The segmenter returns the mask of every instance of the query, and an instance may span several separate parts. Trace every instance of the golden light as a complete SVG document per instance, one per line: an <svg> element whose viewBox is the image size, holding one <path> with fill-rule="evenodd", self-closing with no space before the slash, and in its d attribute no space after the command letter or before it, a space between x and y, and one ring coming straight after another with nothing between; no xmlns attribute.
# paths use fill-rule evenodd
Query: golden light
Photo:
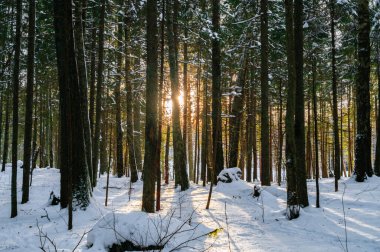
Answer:
<svg viewBox="0 0 380 252"><path fill-rule="evenodd" d="M165 112L167 115L171 115L173 106L173 102L172 99L166 99L165 102L164 106ZM182 93L178 96L178 101L181 107L185 106L184 105L184 97Z"/></svg>

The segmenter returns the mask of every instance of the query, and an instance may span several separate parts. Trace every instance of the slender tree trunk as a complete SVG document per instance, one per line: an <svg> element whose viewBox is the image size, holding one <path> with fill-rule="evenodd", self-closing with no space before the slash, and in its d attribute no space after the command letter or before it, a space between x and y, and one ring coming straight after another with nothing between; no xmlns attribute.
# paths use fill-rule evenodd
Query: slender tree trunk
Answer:
<svg viewBox="0 0 380 252"><path fill-rule="evenodd" d="M277 177L277 182L279 186L281 185L282 177L282 172L283 146L283 106L282 87L282 82L280 79L279 92L279 118L278 129L279 145L278 147L279 151L279 155L277 171L278 176Z"/></svg>
<svg viewBox="0 0 380 252"><path fill-rule="evenodd" d="M34 74L34 67L35 45L35 21L36 9L35 11L36 4L35 0L29 0L29 7L28 14L29 18L28 31L28 47L27 70L27 90L25 106L25 121L24 144L24 153L23 160L24 160L23 169L22 199L21 204L25 203L29 201L29 182L31 154L32 127L33 121L33 96Z"/></svg>
<svg viewBox="0 0 380 252"><path fill-rule="evenodd" d="M286 135L286 153L287 191L287 204L290 209L299 204L298 199L297 185L296 176L296 158L295 137L294 124L296 89L295 54L294 41L293 30L294 32L293 23L293 0L285 0L286 29L287 51L288 79L287 97L286 114L286 123L285 127ZM294 216L288 216L290 219Z"/></svg>
<svg viewBox="0 0 380 252"><path fill-rule="evenodd" d="M18 118L19 96L19 82L20 62L21 40L21 34L22 4L22 0L17 0L16 5L16 32L14 45L13 74L12 78L13 84L13 103L12 138L12 168L11 191L11 218L17 217L17 155L18 133Z"/></svg>
<svg viewBox="0 0 380 252"><path fill-rule="evenodd" d="M3 116L4 100L5 98L4 93L6 92L6 88L4 88L4 91L3 89L0 95L0 100L1 98L0 103L0 153L2 153L1 150L1 143L3 131Z"/></svg>
<svg viewBox="0 0 380 252"><path fill-rule="evenodd" d="M124 28L125 36L125 78L126 88L127 122L127 138L129 159L130 177L131 182L135 183L138 179L138 170L137 172L138 167L136 157L136 149L134 137L133 107L134 99L132 91L132 81L130 75L130 60L129 49L130 39L129 34L130 32L129 27L131 20L130 20L128 11L131 5L127 4L126 7L126 15Z"/></svg>
<svg viewBox="0 0 380 252"><path fill-rule="evenodd" d="M317 105L316 84L316 73L317 75L316 68L316 61L315 57L313 57L312 70L312 86L313 106L314 132L315 162L315 169L316 179L315 177L316 183L316 207L318 208L320 207L319 192L319 166L318 145L318 116L317 112L318 110Z"/></svg>
<svg viewBox="0 0 380 252"><path fill-rule="evenodd" d="M122 177L124 173L123 160L123 134L121 122L121 98L120 89L122 78L121 79L122 73L122 54L121 50L123 46L122 39L123 41L123 16L118 12L118 20L117 35L118 47L119 49L117 53L117 65L119 74L116 81L115 90L116 112L116 169L118 177ZM122 7L124 1L119 1L120 6ZM124 45L127 46L127 44ZM128 57L128 55L125 56Z"/></svg>
<svg viewBox="0 0 380 252"><path fill-rule="evenodd" d="M241 93L235 96L234 95L231 111L231 115L234 117L229 119L229 161L228 167L235 167L238 165L239 147L240 130L241 126L243 112L244 102L246 75L247 75L248 63L246 55L244 51L242 61L241 59L242 65L242 69L240 70L237 82L237 86L241 89Z"/></svg>
<svg viewBox="0 0 380 252"><path fill-rule="evenodd" d="M219 36L212 39L212 138L213 146L212 150L213 156L212 168L215 174L211 174L213 183L216 184L216 176L223 170L224 166L223 152L222 131L221 106L221 49L219 37L220 27L220 0L212 0L212 31Z"/></svg>
<svg viewBox="0 0 380 252"><path fill-rule="evenodd" d="M269 147L270 143L269 134L269 125L268 108L269 104L268 69L268 0L261 0L261 37L260 35L261 41L261 168L261 185L270 185L270 170Z"/></svg>
<svg viewBox="0 0 380 252"><path fill-rule="evenodd" d="M307 178L310 179L312 178L311 172L312 168L312 162L311 137L311 121L310 116L311 118L310 109L310 101L308 101L307 108L307 116L308 114L307 123L307 129L306 152L306 164Z"/></svg>
<svg viewBox="0 0 380 252"><path fill-rule="evenodd" d="M337 90L336 67L336 61L335 54L336 56L335 39L335 0L330 0L330 14L331 18L330 22L331 40L331 52L332 66L331 64L332 70L332 84L333 102L332 106L333 114L334 148L334 167L335 187L335 191L338 191L338 181L340 178L340 146L338 121L337 94Z"/></svg>
<svg viewBox="0 0 380 252"><path fill-rule="evenodd" d="M88 170L89 168L90 179L92 179L92 150L91 131L89 119L88 102L87 95L88 91L87 70L85 54L84 35L84 20L82 19L85 15L86 0L74 0L75 6L74 11L75 21L74 30L75 46L76 56L78 69L79 83L79 90L81 102L81 109L83 124L83 132L85 139L85 152L87 164Z"/></svg>
<svg viewBox="0 0 380 252"><path fill-rule="evenodd" d="M157 112L158 78L157 74L158 60L158 49L157 8L157 0L147 0L147 33L146 38L147 52L146 85L146 114L145 137L145 147L144 166L143 170L144 174L143 195L142 200L142 210L148 212L153 213L155 210L154 206L155 190L155 176L157 169L157 157L155 156L157 153Z"/></svg>
<svg viewBox="0 0 380 252"><path fill-rule="evenodd" d="M208 127L208 119L207 115L208 111L208 98L207 96L208 92L207 81L203 81L204 89L203 105L202 112L202 136L201 157L201 175L202 185L206 187L206 178L208 166L208 135L209 135L207 131Z"/></svg>
<svg viewBox="0 0 380 252"><path fill-rule="evenodd" d="M306 179L305 158L305 122L304 95L303 66L303 19L304 15L303 10L303 0L294 0L294 34L295 54L296 86L296 95L295 97L297 101L295 108L295 133L296 155L297 187L299 195L299 202L302 207L307 207L309 204L308 199Z"/></svg>
<svg viewBox="0 0 380 252"><path fill-rule="evenodd" d="M349 167L348 172L348 176L351 177L352 168L353 166L352 149L352 145L351 120L351 87L349 87L348 92L348 98L347 110L348 108L347 114L348 132L348 164Z"/></svg>
<svg viewBox="0 0 380 252"><path fill-rule="evenodd" d="M91 46L90 67L90 96L89 115L90 123L91 135L93 142L94 140L94 130L95 132L94 125L94 120L95 100L95 92L96 72L96 33L97 29L95 25L95 22L92 23L91 40Z"/></svg>
<svg viewBox="0 0 380 252"><path fill-rule="evenodd" d="M9 125L11 109L10 106L10 93L11 89L9 85L9 83L6 89L6 95L5 110L6 108L5 116L5 120L4 139L2 165L2 170L0 171L4 172L5 170L5 166L8 159L9 139Z"/></svg>
<svg viewBox="0 0 380 252"><path fill-rule="evenodd" d="M103 75L103 70L104 66L103 62L104 52L104 36L105 16L106 0L102 0L101 5L100 16L98 50L98 62L96 90L96 108L94 137L93 140L93 153L92 166L93 164L92 170L93 174L92 175L92 186L95 187L97 182L98 163L99 151L99 143L101 127L102 109Z"/></svg>
<svg viewBox="0 0 380 252"><path fill-rule="evenodd" d="M370 112L370 92L369 88L370 66L370 40L369 36L370 30L369 5L368 0L358 0L358 7L357 11L358 15L358 69L356 81L356 94L357 116L356 118L357 122L357 131L355 145L355 162L356 182L363 182L367 176L372 176L373 172L371 162L371 135Z"/></svg>
<svg viewBox="0 0 380 252"><path fill-rule="evenodd" d="M254 94L255 96L254 84L254 73L253 62L251 62L252 66L250 70L250 81L249 94L248 92L249 100L247 97L247 103L248 108L247 117L248 117L247 122L247 151L246 172L246 181L248 182L252 182L252 172L253 150L254 142L253 144L254 138L254 124L253 126L255 114L254 108L255 106L254 101L255 103Z"/></svg>
<svg viewBox="0 0 380 252"><path fill-rule="evenodd" d="M167 186L169 183L169 158L170 140L170 126L168 123L166 131L166 136L165 153L165 168L164 166L165 173L164 177L165 183Z"/></svg>
<svg viewBox="0 0 380 252"><path fill-rule="evenodd" d="M211 199L213 184L216 184L216 176L224 169L223 148L222 135L221 104L221 52L219 36L220 28L220 0L212 0L212 28L213 34L218 34L212 38L212 144L212 154L213 158L212 159L211 182L208 199L206 206L206 209L209 209Z"/></svg>
<svg viewBox="0 0 380 252"><path fill-rule="evenodd" d="M380 106L378 106L377 122L377 126L376 131L377 129L376 136L377 137L376 144L376 151L375 160L374 171L376 175L376 176L380 176ZM380 105L380 37L378 37L377 40L377 72L378 92L378 101Z"/></svg>
<svg viewBox="0 0 380 252"><path fill-rule="evenodd" d="M104 173L107 172L108 167L107 160L107 133L110 129L111 125L112 124L108 123L106 111L105 109L102 109L101 114L101 126L100 131L99 150L100 151L99 158L99 163L98 161L100 171L99 176ZM94 174L95 177L97 177L97 174ZM103 106L105 107L105 103Z"/></svg>
<svg viewBox="0 0 380 252"><path fill-rule="evenodd" d="M72 20L72 2L57 0L54 3L54 11L55 33L57 57L59 81L60 93L60 111L61 117L60 140L61 150L60 154L61 180L61 199L64 193L69 207L69 213L68 230L72 229L72 215L73 201L76 207L85 208L89 205L89 176L85 153L85 139L84 132L77 129L83 129L84 125L83 115L81 110L83 101L80 92L80 84L76 64Z"/></svg>
<svg viewBox="0 0 380 252"><path fill-rule="evenodd" d="M253 181L257 180L258 178L258 160L257 141L257 106L256 89L254 84L253 91L253 107L252 113L253 119L252 118L253 130L253 154Z"/></svg>
<svg viewBox="0 0 380 252"><path fill-rule="evenodd" d="M184 140L181 132L180 117L180 106L178 98L180 93L179 90L178 61L178 51L177 46L176 39L178 35L177 32L178 27L177 21L179 5L178 0L173 0L173 3L168 0L167 5L167 17L168 36L169 58L170 71L171 89L172 93L171 97L173 106L172 107L173 140L174 139L173 143L174 157L175 185L180 184L182 191L189 189L189 184L188 177L186 169L186 153Z"/></svg>
<svg viewBox="0 0 380 252"><path fill-rule="evenodd" d="M160 40L160 75L158 95L158 134L157 151L156 155L157 161L156 180L156 211L159 211L161 208L160 204L161 196L161 155L162 133L162 127L163 123L162 119L163 115L163 105L164 97L163 93L164 85L164 58L165 54L164 47L165 39L164 41L165 31L165 0L162 0L162 7L161 14L162 16L160 24L160 29L161 33Z"/></svg>

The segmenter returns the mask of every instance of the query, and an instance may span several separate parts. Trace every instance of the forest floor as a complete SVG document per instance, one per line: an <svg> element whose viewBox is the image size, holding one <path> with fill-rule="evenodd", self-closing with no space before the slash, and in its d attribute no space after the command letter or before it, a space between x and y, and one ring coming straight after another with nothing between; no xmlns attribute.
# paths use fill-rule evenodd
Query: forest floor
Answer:
<svg viewBox="0 0 380 252"><path fill-rule="evenodd" d="M371 177L363 183L357 183L351 178L342 178L339 184L339 192L334 192L334 179L324 179L320 180L321 200L321 208L315 208L315 181L309 181L308 186L310 206L301 210L300 218L290 221L285 216L286 200L285 185L263 187L260 198L253 198L251 194L254 185L243 182L218 185L213 192L210 210L205 210L209 187L193 184L186 192L181 192L170 184L162 187L162 210L159 214L164 215L169 212L174 212L174 218L188 222L189 226L197 227L201 230L219 230L192 243L191 247L185 247L180 251L201 251L207 249L211 251L347 251L380 251L380 177ZM106 176L102 176L93 192L92 202L86 211L78 210L74 212L73 231L67 231L67 210L61 210L59 206L48 206L50 191L59 194L59 185L60 175L58 169L35 169L33 176L33 183L30 193L30 202L22 205L18 203L18 216L10 220L10 196L11 168L8 164L5 172L0 174L0 251L41 251L42 245L46 251L55 251L53 243L58 251L107 251L98 247L88 248L87 234L99 220L109 213L123 214L141 210L142 181L134 183L130 199L129 190L130 185L127 178L117 178L111 175L108 206L104 207ZM18 169L18 202L21 198L22 169ZM47 241L45 234L52 242Z"/></svg>

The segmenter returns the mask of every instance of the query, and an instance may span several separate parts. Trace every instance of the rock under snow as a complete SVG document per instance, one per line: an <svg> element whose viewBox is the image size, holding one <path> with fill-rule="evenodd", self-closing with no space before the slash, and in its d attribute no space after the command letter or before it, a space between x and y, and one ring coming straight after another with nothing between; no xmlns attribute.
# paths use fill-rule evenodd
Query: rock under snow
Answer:
<svg viewBox="0 0 380 252"><path fill-rule="evenodd" d="M187 223L187 219L182 221L170 215L161 216L160 214L151 214L135 211L127 213L110 213L106 215L98 221L89 233L87 237L87 246L90 248L89 251L107 251L116 245L126 244L131 247L136 247L132 250L151 250L147 248L159 247L165 251L178 247L188 246L187 241L200 236L210 231L208 229L195 227L191 226Z"/></svg>
<svg viewBox="0 0 380 252"><path fill-rule="evenodd" d="M234 181L239 181L242 175L241 169L236 167L235 168L231 168L223 169L219 174L217 177L218 181L225 183L230 183Z"/></svg>

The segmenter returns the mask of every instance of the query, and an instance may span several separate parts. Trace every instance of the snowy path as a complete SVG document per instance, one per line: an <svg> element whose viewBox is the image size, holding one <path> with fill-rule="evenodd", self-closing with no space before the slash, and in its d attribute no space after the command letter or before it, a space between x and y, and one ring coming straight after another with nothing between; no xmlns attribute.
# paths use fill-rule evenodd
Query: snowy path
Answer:
<svg viewBox="0 0 380 252"><path fill-rule="evenodd" d="M254 185L244 183L242 187L232 189L227 186L214 188L210 210L205 210L209 188L192 184L190 190L181 193L171 185L162 185L162 214L169 210L175 209L175 216L184 220L193 212L192 225L199 223L212 229L223 228L216 237L207 239L205 244L199 244L204 248L211 246L210 251L229 251L227 229L229 233L231 251L344 251L345 243L344 221L341 201L344 185L347 184L344 200L348 238L348 251L380 251L380 178L373 177L364 183L359 184L350 179L341 179L339 192L334 192L333 179L325 179L321 181L321 209L315 209L315 186L313 181L308 183L310 206L302 210L300 219L288 221L284 215L286 192L284 187L274 186L263 188L262 198L254 199L249 195ZM110 177L110 185L108 207L104 207L106 176L101 177L98 187L94 189L92 204L86 211L75 211L74 216L74 230L69 232L66 227L67 212L56 206L46 206L50 191L59 192L59 171L55 169L37 169L34 174L30 202L23 205L19 204L19 217L10 220L10 167L7 167L6 173L0 173L0 251L40 251L40 245L37 224L53 239L59 249L70 251L76 246L84 232L88 231L102 216L111 211L121 212L121 213L141 210L142 182L134 183L130 202L129 198L129 181L125 178ZM19 200L21 195L22 170L19 168L18 185ZM78 247L77 251L86 251L86 235ZM225 205L228 218L228 229L226 224ZM50 221L44 216L48 213Z"/></svg>

